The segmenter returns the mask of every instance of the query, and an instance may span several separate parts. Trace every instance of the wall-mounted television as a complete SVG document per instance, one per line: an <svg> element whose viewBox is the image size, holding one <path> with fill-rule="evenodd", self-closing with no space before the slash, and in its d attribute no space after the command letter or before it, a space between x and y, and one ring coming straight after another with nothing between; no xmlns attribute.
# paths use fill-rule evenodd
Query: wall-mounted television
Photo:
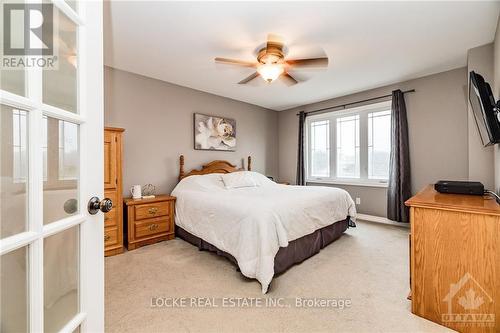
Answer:
<svg viewBox="0 0 500 333"><path fill-rule="evenodd" d="M490 85L486 82L482 76L472 71L470 73L469 98L477 127L483 144L485 146L494 145L492 144L500 143L500 101L496 102L495 101Z"/></svg>

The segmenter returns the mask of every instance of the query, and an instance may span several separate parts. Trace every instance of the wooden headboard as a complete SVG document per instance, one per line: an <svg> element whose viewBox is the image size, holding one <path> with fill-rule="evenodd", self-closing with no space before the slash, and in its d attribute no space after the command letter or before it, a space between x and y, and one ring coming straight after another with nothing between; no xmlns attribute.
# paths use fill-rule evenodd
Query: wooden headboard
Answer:
<svg viewBox="0 0 500 333"><path fill-rule="evenodd" d="M221 160L215 160L206 164L202 166L201 170L194 169L187 173L185 173L184 168L184 156L180 154L179 175L179 181L186 177L193 175L201 175L215 173L228 173L245 170L244 168L238 168L234 165L227 161ZM251 172L251 156L248 156L247 163L247 170Z"/></svg>

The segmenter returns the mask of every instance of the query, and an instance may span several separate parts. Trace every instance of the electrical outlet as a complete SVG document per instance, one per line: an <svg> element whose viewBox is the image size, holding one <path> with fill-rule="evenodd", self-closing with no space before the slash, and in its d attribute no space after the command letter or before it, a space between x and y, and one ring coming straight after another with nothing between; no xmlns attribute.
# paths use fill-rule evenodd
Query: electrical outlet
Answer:
<svg viewBox="0 0 500 333"><path fill-rule="evenodd" d="M355 200L356 204L359 205L361 204L361 200L358 196Z"/></svg>

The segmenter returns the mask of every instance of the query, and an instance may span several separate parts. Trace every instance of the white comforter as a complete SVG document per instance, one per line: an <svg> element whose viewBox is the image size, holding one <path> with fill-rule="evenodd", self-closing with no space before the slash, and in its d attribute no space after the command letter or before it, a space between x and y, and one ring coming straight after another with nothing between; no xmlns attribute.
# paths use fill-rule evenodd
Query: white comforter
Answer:
<svg viewBox="0 0 500 333"><path fill-rule="evenodd" d="M226 190L219 174L211 174L199 176L191 176L184 179L177 185L172 194L177 197L175 221L180 227L233 256L237 261L242 274L250 278L255 278L262 284L262 292L266 293L274 274L274 258L280 247L286 247L289 242L301 237L349 216L355 220L356 214L354 202L346 191L338 188L313 186L293 186L277 184L261 174L252 172L258 186Z"/></svg>

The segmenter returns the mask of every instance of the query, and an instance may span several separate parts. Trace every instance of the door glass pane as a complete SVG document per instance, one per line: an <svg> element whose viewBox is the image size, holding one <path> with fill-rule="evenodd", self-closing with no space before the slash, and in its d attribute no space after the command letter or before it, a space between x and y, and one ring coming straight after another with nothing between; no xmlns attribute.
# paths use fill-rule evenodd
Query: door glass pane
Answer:
<svg viewBox="0 0 500 333"><path fill-rule="evenodd" d="M75 24L59 10L54 9L54 14L55 26L58 27L55 42L55 48L57 51L58 69L50 68L44 68L43 73L43 103L58 107L71 112L78 112L77 107L77 51L76 47L77 37Z"/></svg>
<svg viewBox="0 0 500 333"><path fill-rule="evenodd" d="M0 332L10 333L11 332L27 332L28 330L28 278L28 255L27 246L8 253L0 257L0 310Z"/></svg>
<svg viewBox="0 0 500 333"><path fill-rule="evenodd" d="M311 134L311 176L316 177L329 177L330 173L330 167L329 163L330 157L330 149L329 144L330 140L329 131L329 120L313 121L310 126Z"/></svg>
<svg viewBox="0 0 500 333"><path fill-rule="evenodd" d="M7 63L1 68L0 83L0 89L19 95L25 96L25 75L24 66L16 65L17 61L14 62L10 62L11 66ZM10 16L11 20L10 29L10 46L16 48L22 48L24 45L24 19L22 11L13 11ZM0 54L4 55L4 44L3 41L0 45ZM18 0L10 1L10 0L6 3L21 3L23 2ZM2 12L3 8L0 8L0 13L2 16L1 22L3 26L3 14ZM18 61L20 57L14 57ZM5 1L1 1L2 6ZM8 56L3 59L8 60ZM6 69L10 67L16 69Z"/></svg>
<svg viewBox="0 0 500 333"><path fill-rule="evenodd" d="M390 134L391 120L391 110L375 112L368 114L368 178L373 179L388 179L389 173L390 147L390 142L391 138Z"/></svg>
<svg viewBox="0 0 500 333"><path fill-rule="evenodd" d="M43 198L44 206L44 225L78 213L78 195L79 173L79 142L78 125L68 122L49 117L47 117L44 123L45 128L42 132L46 135L42 139L44 158L44 194Z"/></svg>
<svg viewBox="0 0 500 333"><path fill-rule="evenodd" d="M342 178L359 178L360 176L359 127L359 115L355 115L353 116L349 116L337 118L337 177Z"/></svg>
<svg viewBox="0 0 500 333"><path fill-rule="evenodd" d="M24 70L11 70L1 69L2 72L0 76L0 89L13 93L18 95L25 96L25 74Z"/></svg>
<svg viewBox="0 0 500 333"><path fill-rule="evenodd" d="M75 0L74 1L70 0L67 0L65 1L76 13L77 9L77 1Z"/></svg>
<svg viewBox="0 0 500 333"><path fill-rule="evenodd" d="M44 244L44 332L57 332L73 318L79 311L78 301L79 293L78 280L79 264L79 225L46 238Z"/></svg>
<svg viewBox="0 0 500 333"><path fill-rule="evenodd" d="M0 238L4 238L22 232L26 231L28 218L27 208L28 192L28 134L27 130L28 122L28 112L21 110L15 109L9 106L1 105L0 122L1 137L0 150L0 171L1 179L0 184L1 188L0 199Z"/></svg>

